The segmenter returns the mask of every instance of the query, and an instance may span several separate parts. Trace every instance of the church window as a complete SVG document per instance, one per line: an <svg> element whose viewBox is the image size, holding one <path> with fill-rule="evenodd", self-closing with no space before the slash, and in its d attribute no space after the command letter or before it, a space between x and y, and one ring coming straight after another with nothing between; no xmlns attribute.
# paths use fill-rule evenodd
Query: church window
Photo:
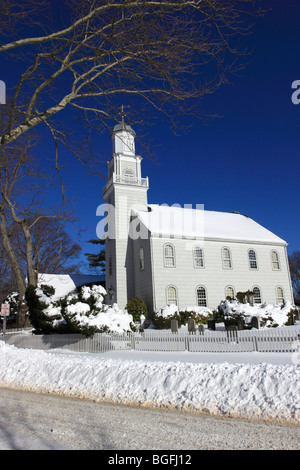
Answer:
<svg viewBox="0 0 300 470"><path fill-rule="evenodd" d="M227 286L225 290L225 299L228 299L233 300L235 297L235 292L233 287L231 286Z"/></svg>
<svg viewBox="0 0 300 470"><path fill-rule="evenodd" d="M144 250L141 246L139 253L139 259L140 267L140 271L144 270L145 266L144 255Z"/></svg>
<svg viewBox="0 0 300 470"><path fill-rule="evenodd" d="M174 246L170 244L166 244L164 247L164 266L167 267L175 267L175 251Z"/></svg>
<svg viewBox="0 0 300 470"><path fill-rule="evenodd" d="M248 252L249 261L249 265L250 269L256 269L258 268L257 263L256 252L252 249L251 248Z"/></svg>
<svg viewBox="0 0 300 470"><path fill-rule="evenodd" d="M284 295L283 288L280 286L279 285L276 289L276 299L278 304L283 304L284 302Z"/></svg>
<svg viewBox="0 0 300 470"><path fill-rule="evenodd" d="M123 174L125 181L125 182L129 183L133 182L134 173L131 169L127 169L125 170L124 170Z"/></svg>
<svg viewBox="0 0 300 470"><path fill-rule="evenodd" d="M259 287L255 286L252 290L254 294L253 296L253 300L254 304L260 304L262 303L261 296L261 292Z"/></svg>
<svg viewBox="0 0 300 470"><path fill-rule="evenodd" d="M168 305L175 304L173 305L178 305L177 292L177 291L176 287L172 286L168 286L166 290L167 304Z"/></svg>
<svg viewBox="0 0 300 470"><path fill-rule="evenodd" d="M272 269L275 270L280 270L279 257L277 252L276 251L272 251L271 253L272 265Z"/></svg>
<svg viewBox="0 0 300 470"><path fill-rule="evenodd" d="M204 266L203 250L200 246L196 246L193 250L194 266L196 268L203 268Z"/></svg>
<svg viewBox="0 0 300 470"><path fill-rule="evenodd" d="M206 291L205 287L201 286L200 285L197 289L197 304L198 306L202 306L206 307L207 305L206 295Z"/></svg>
<svg viewBox="0 0 300 470"><path fill-rule="evenodd" d="M226 269L231 269L232 267L231 253L229 249L230 248L225 247L223 248L222 249L222 256L223 268Z"/></svg>

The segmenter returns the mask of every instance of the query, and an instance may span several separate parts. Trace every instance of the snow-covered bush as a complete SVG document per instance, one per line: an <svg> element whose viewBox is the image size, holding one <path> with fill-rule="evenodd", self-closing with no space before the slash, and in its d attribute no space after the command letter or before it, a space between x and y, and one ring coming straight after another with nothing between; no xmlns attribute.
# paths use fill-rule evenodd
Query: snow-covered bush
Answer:
<svg viewBox="0 0 300 470"><path fill-rule="evenodd" d="M272 327L285 326L293 323L293 315L294 309L290 302L287 301L282 305L263 304L251 305L248 303L241 303L235 300L226 300L221 302L218 307L218 311L225 324L234 324L238 318L243 318L246 323L251 323L252 317L257 317L261 327Z"/></svg>
<svg viewBox="0 0 300 470"><path fill-rule="evenodd" d="M153 323L156 329L167 329L171 327L171 320L175 319L179 322L179 326L187 324L189 318L194 319L196 324L203 324L207 323L208 318L213 317L213 312L206 307L191 306L186 308L179 311L177 305L171 304L161 308L159 308L154 312L153 319Z"/></svg>
<svg viewBox="0 0 300 470"><path fill-rule="evenodd" d="M157 310L153 313L153 317L152 320L153 324L156 329L169 329L171 326L171 320L174 319L178 320L180 326L180 316L177 305L172 304L171 305L167 305L161 308L155 309Z"/></svg>
<svg viewBox="0 0 300 470"><path fill-rule="evenodd" d="M209 309L207 307L201 306L191 306L193 307L188 307L183 310L179 312L181 320L181 324L186 324L188 323L188 319L190 318L194 320L196 324L207 324L208 319L213 317L213 312Z"/></svg>
<svg viewBox="0 0 300 470"><path fill-rule="evenodd" d="M31 322L37 333L80 333L86 336L90 336L97 332L121 333L130 331L134 328L132 316L127 311L120 310L116 303L109 307L103 303L106 292L102 286L92 285L94 286L83 286L78 293L70 294L55 301L52 295L47 295L43 286L36 288L30 285L26 293L29 312Z"/></svg>

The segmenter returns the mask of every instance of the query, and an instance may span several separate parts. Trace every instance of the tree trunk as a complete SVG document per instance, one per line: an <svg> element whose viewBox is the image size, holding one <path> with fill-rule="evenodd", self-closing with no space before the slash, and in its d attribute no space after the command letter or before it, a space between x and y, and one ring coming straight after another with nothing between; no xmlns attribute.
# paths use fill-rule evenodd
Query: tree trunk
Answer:
<svg viewBox="0 0 300 470"><path fill-rule="evenodd" d="M34 269L33 256L33 243L31 233L26 221L26 220L23 219L21 223L22 231L23 231L26 242L26 255L27 273L28 285L31 285L36 286L37 284L37 276Z"/></svg>
<svg viewBox="0 0 300 470"><path fill-rule="evenodd" d="M24 303L24 298L26 286L23 274L10 242L10 239L7 232L6 220L4 214L0 213L0 221L1 219L0 227L0 231L2 238L2 243L14 274L19 294L19 302L20 308L18 318L18 324L22 327L26 325L27 321L26 313L26 309Z"/></svg>

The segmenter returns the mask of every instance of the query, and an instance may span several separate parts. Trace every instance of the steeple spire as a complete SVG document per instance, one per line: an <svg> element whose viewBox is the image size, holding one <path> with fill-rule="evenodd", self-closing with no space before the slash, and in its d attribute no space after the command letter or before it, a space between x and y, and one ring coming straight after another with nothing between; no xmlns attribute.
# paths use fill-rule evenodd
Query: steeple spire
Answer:
<svg viewBox="0 0 300 470"><path fill-rule="evenodd" d="M126 115L124 111L124 107L122 103L121 110L121 112L119 113L121 116L121 122L124 126L125 124L124 118L125 116Z"/></svg>

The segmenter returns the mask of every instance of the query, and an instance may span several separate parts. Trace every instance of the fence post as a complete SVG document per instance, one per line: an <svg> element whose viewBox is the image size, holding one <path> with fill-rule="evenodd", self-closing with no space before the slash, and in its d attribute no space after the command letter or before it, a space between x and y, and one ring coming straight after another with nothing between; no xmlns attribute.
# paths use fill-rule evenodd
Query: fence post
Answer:
<svg viewBox="0 0 300 470"><path fill-rule="evenodd" d="M258 346L257 337L258 336L254 335L254 342L253 340L254 345L254 349L257 353L258 351Z"/></svg>

